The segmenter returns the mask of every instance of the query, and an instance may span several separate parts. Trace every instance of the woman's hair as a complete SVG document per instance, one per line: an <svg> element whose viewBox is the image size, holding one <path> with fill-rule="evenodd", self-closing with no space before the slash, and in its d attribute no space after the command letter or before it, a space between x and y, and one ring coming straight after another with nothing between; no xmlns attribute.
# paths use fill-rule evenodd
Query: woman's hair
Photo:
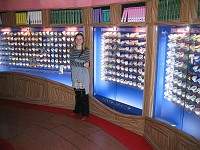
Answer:
<svg viewBox="0 0 200 150"><path fill-rule="evenodd" d="M86 49L85 45L84 36L81 32L80 32L76 34L74 38L73 47L73 49L76 49L76 40L77 36L82 36L83 40L81 52L79 56L79 57L84 53Z"/></svg>

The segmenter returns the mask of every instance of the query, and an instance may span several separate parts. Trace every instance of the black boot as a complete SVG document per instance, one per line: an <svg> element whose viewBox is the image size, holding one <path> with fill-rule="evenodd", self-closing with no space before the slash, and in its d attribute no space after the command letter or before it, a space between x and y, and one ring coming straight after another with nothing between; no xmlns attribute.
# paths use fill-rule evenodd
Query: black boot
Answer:
<svg viewBox="0 0 200 150"><path fill-rule="evenodd" d="M81 100L82 102L81 97L81 93L82 95L81 91L75 90L75 106L73 112L78 114L81 113L81 104L82 106Z"/></svg>
<svg viewBox="0 0 200 150"><path fill-rule="evenodd" d="M89 98L88 93L86 96L85 91L86 90L82 91L82 101L81 108L81 112L83 116L89 116Z"/></svg>

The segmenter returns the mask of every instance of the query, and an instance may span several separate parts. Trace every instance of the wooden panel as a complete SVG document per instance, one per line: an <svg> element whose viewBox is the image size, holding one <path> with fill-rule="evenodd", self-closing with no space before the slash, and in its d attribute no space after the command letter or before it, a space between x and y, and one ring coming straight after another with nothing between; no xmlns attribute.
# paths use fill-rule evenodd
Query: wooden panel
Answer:
<svg viewBox="0 0 200 150"><path fill-rule="evenodd" d="M51 19L50 14L50 10L41 10L42 12L42 25L46 27L50 26L50 17Z"/></svg>
<svg viewBox="0 0 200 150"><path fill-rule="evenodd" d="M47 97L49 103L52 103L56 101L58 102L59 101L66 101L70 102L71 100L75 100L71 98L73 97L72 96L74 97L74 92L70 90L69 89L69 88L62 86L58 84L56 84L48 83L48 89L47 93L48 91L47 95L48 99Z"/></svg>
<svg viewBox="0 0 200 150"><path fill-rule="evenodd" d="M175 138L175 142L173 142L177 144L177 146L173 146L176 148L174 149L181 150L199 150L200 148L200 142L198 142L195 140L190 140L191 137L187 138L188 137L183 135L183 137L181 134L177 134Z"/></svg>
<svg viewBox="0 0 200 150"><path fill-rule="evenodd" d="M84 32L85 40L86 48L87 46L90 50L90 54L91 52L92 54L90 58L93 56L93 50L92 52L93 44L93 40L92 27L87 25L87 26L84 27Z"/></svg>
<svg viewBox="0 0 200 150"><path fill-rule="evenodd" d="M47 101L46 105L56 107L64 108L73 109L75 100L75 94L73 89L72 88L57 82L47 81L46 82L47 86L46 91L46 101Z"/></svg>
<svg viewBox="0 0 200 150"><path fill-rule="evenodd" d="M189 3L189 10L190 18L192 19L197 18L198 10L198 0L190 0Z"/></svg>
<svg viewBox="0 0 200 150"><path fill-rule="evenodd" d="M86 25L92 24L92 8L88 7L84 8L83 9L83 24Z"/></svg>
<svg viewBox="0 0 200 150"><path fill-rule="evenodd" d="M15 16L13 11L9 11L1 13L2 20L2 24L0 26L5 27L11 27L15 25L15 24L14 20L15 22L14 18Z"/></svg>
<svg viewBox="0 0 200 150"><path fill-rule="evenodd" d="M8 23L7 26L12 27L15 25L15 21L14 17L15 19L15 15L14 11L8 11L7 14L8 19Z"/></svg>
<svg viewBox="0 0 200 150"><path fill-rule="evenodd" d="M90 98L90 105L91 113L97 116L115 124L131 131L140 135L143 135L144 129L144 117L138 116L129 115L123 114L109 108L94 98Z"/></svg>
<svg viewBox="0 0 200 150"><path fill-rule="evenodd" d="M145 119L145 131L144 136L151 144L156 150L196 150L200 149L200 141L180 130L176 129L176 128L161 122L151 118L147 117Z"/></svg>
<svg viewBox="0 0 200 150"><path fill-rule="evenodd" d="M198 17L198 0L190 0L189 3L189 20L190 18L189 22L195 24L200 24L200 18L196 18Z"/></svg>
<svg viewBox="0 0 200 150"><path fill-rule="evenodd" d="M152 24L157 21L158 15L158 0L153 0L155 1L150 0L146 0L146 15L145 20L146 24Z"/></svg>
<svg viewBox="0 0 200 150"><path fill-rule="evenodd" d="M136 27L141 26L146 26L146 23L144 22L122 22L121 21L120 26L132 26Z"/></svg>
<svg viewBox="0 0 200 150"><path fill-rule="evenodd" d="M166 21L160 21L153 23L156 25L180 25L181 24L180 20L168 20Z"/></svg>
<svg viewBox="0 0 200 150"><path fill-rule="evenodd" d="M74 105L75 97L73 89L60 83L48 80L40 77L28 75L20 73L0 73L0 80L3 85L1 83L0 88L0 98L10 99L13 100L35 104L52 106L57 107L73 109Z"/></svg>
<svg viewBox="0 0 200 150"><path fill-rule="evenodd" d="M189 1L187 0L181 0L180 7L180 19L181 23L189 23Z"/></svg>
<svg viewBox="0 0 200 150"><path fill-rule="evenodd" d="M173 136L173 132L168 129L167 129L162 126L158 126L156 123L152 122L151 122L147 120L146 122L145 129L145 134L148 134L151 140L155 142L155 143L160 149L165 150L171 150L172 148L172 142L171 140Z"/></svg>
<svg viewBox="0 0 200 150"><path fill-rule="evenodd" d="M113 25L117 26L120 22L121 20L121 12L122 14L121 10L121 6L118 4L111 4L110 7L110 24Z"/></svg>
<svg viewBox="0 0 200 150"><path fill-rule="evenodd" d="M156 47L157 35L157 27L155 26L148 26L147 29L147 43L145 57L145 78L144 85L145 83L144 90L144 98L143 111L143 115L151 117L152 116L154 97L154 86L155 80L156 62L156 53L157 45Z"/></svg>
<svg viewBox="0 0 200 150"><path fill-rule="evenodd" d="M151 14L153 7L153 1L147 0L146 3L146 16L145 20L147 24L151 24L152 22L152 18L150 14Z"/></svg>
<svg viewBox="0 0 200 150"><path fill-rule="evenodd" d="M44 98L44 93L45 89L44 91L45 86L43 82L40 80L32 78L25 76L21 75L23 76L16 76L14 80L14 89L12 90L15 90L16 97L22 97L30 99L39 100L43 100Z"/></svg>
<svg viewBox="0 0 200 150"><path fill-rule="evenodd" d="M12 87L11 89L12 81L12 76L4 74L0 74L0 96L12 96Z"/></svg>

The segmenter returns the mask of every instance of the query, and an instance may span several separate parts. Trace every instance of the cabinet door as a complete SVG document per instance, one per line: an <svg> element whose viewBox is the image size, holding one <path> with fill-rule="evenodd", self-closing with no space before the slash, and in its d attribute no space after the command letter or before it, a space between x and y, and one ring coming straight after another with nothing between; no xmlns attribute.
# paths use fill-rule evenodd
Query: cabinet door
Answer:
<svg viewBox="0 0 200 150"><path fill-rule="evenodd" d="M136 27L138 28L130 27L107 28L105 27L95 27L94 30L94 95L101 101L117 110L122 112L127 113L138 115L142 115L143 100L144 78L145 62L146 40L146 27Z"/></svg>
<svg viewBox="0 0 200 150"><path fill-rule="evenodd" d="M181 26L177 27L169 26L160 26L158 29L158 45L157 72L155 100L154 111L154 117L165 122L182 130L190 134L199 138L198 128L200 124L200 104L199 100L200 94L200 74L199 70L200 64L199 65L200 56L199 45L200 47L199 38L200 29L192 26ZM193 131L198 130L195 132Z"/></svg>
<svg viewBox="0 0 200 150"><path fill-rule="evenodd" d="M34 28L27 27L29 28L4 28L0 30L0 72L6 71L9 72L20 72L34 75L39 76L60 82L67 85L71 86L71 80L70 63L69 54L72 47L75 35L79 32L84 32L82 27L78 27L62 28L58 27L50 28L44 28L40 27Z"/></svg>

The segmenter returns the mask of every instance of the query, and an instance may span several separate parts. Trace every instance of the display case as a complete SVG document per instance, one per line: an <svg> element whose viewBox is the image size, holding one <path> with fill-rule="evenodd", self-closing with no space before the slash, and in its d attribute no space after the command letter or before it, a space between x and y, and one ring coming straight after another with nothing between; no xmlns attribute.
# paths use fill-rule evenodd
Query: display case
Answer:
<svg viewBox="0 0 200 150"><path fill-rule="evenodd" d="M111 28L101 27L94 27L94 86L93 93L96 98L108 106L112 108L121 112L131 114L138 115L142 115L143 98L144 80L145 60L146 42L146 27L115 27Z"/></svg>
<svg viewBox="0 0 200 150"><path fill-rule="evenodd" d="M2 28L0 31L0 71L15 72L21 72L39 76L60 82L70 86L71 84L70 61L69 59L70 55L69 55L75 35L79 32L83 32L83 27L54 28L41 28Z"/></svg>
<svg viewBox="0 0 200 150"><path fill-rule="evenodd" d="M155 89L155 93L154 118L158 119L186 132L199 139L200 139L200 132L199 128L200 124L200 27L192 25L190 26L158 26L158 39L157 62L157 68Z"/></svg>

